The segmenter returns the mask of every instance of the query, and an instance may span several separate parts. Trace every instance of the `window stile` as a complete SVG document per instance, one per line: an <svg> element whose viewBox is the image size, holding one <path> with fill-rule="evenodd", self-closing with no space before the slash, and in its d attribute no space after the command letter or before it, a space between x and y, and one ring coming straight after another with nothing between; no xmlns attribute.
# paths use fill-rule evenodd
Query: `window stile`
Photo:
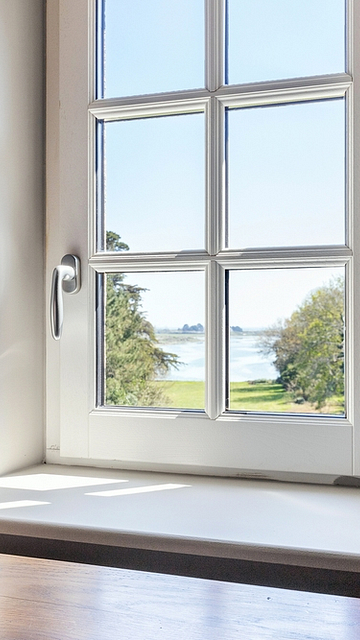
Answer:
<svg viewBox="0 0 360 640"><path fill-rule="evenodd" d="M360 381L360 369L359 365L360 341L359 337L360 321L360 262L358 258L358 253L360 246L359 238L360 226L359 211L360 193L358 172L360 165L360 86L358 80L360 69L360 41L357 35L360 31L360 15L358 3L349 1L348 8L350 18L351 14L354 18L349 20L349 27L352 31L353 36L352 40L353 48L348 47L348 60L349 70L354 74L354 82L352 90L352 98L353 112L352 116L353 128L353 148L350 156L353 162L354 176L352 182L353 212L353 238L355 255L353 269L354 315L354 390L354 411L355 417L354 440L354 473L360 476L360 429L358 424L360 415L360 396L358 392Z"/></svg>

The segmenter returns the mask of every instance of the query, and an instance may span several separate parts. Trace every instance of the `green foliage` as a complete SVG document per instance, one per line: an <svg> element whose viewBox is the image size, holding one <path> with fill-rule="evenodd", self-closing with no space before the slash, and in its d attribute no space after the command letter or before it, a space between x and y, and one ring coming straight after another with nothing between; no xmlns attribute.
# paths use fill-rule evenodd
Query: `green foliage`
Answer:
<svg viewBox="0 0 360 640"><path fill-rule="evenodd" d="M342 279L336 279L312 292L288 319L271 327L264 332L261 342L261 349L265 354L273 353L275 357L274 364L279 373L279 380L286 390L290 391L296 402L300 403L306 401L315 405L317 409L321 408L331 396L344 396L344 285Z"/></svg>
<svg viewBox="0 0 360 640"><path fill-rule="evenodd" d="M154 382L158 377L164 375L171 366L177 366L179 360L175 354L164 352L158 345L154 329L141 310L141 296L144 289L135 285L125 284L123 273L107 275L106 288L106 320L105 324L106 364L106 404L111 405L140 406L166 406L166 401L162 387ZM107 250L112 251L121 251L128 250L128 246L120 241L120 237L112 232L107 232Z"/></svg>
<svg viewBox="0 0 360 640"><path fill-rule="evenodd" d="M108 231L106 233L106 247L107 251L117 252L118 251L127 251L129 250L129 246L125 243L121 241L120 236L114 232Z"/></svg>

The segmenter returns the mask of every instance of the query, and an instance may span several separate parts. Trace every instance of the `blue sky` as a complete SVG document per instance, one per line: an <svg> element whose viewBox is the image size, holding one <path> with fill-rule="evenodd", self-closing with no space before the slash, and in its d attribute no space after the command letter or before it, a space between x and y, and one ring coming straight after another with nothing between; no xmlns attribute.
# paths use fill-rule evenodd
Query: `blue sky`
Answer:
<svg viewBox="0 0 360 640"><path fill-rule="evenodd" d="M345 70L345 5L343 0L228 0L229 27L228 32L229 51L228 60L229 83L234 84L341 72ZM198 88L204 86L204 0L106 0L106 86L105 97Z"/></svg>
<svg viewBox="0 0 360 640"><path fill-rule="evenodd" d="M106 123L106 218L107 229L117 232L130 247L131 251L176 251L186 249L204 249L205 181L205 127L203 113Z"/></svg>
<svg viewBox="0 0 360 640"><path fill-rule="evenodd" d="M238 325L244 328L264 328L283 318L289 317L297 306L301 304L309 292L327 283L333 278L344 277L344 267L337 268L317 268L254 270L234 271L230 272L230 325ZM184 272L176 273L166 272L164 273L129 273L125 281L145 288L149 291L142 294L143 310L147 312L148 319L158 328L170 328L177 329L186 323L190 324L205 323L205 284L203 272Z"/></svg>
<svg viewBox="0 0 360 640"><path fill-rule="evenodd" d="M345 40L344 36L345 6L343 0L228 0L229 12L229 80L231 84L262 81L293 77L300 77L341 72L345 71Z"/></svg>
<svg viewBox="0 0 360 640"><path fill-rule="evenodd" d="M344 100L231 111L229 115L229 214L230 244L231 248L323 244L340 244L344 242ZM204 248L205 166L204 145L205 131L203 114L193 114L106 124L106 229L117 232L133 251L200 249ZM200 0L106 0L106 68L105 97L204 87L204 3ZM238 83L339 72L344 71L344 0L229 0L229 82ZM231 297L232 323L244 326L264 326L290 314L310 290L331 279L332 270L304 269L242 274L234 276ZM127 280L150 289L143 297L149 320L159 327L204 322L204 293L201 274L132 274Z"/></svg>
<svg viewBox="0 0 360 640"><path fill-rule="evenodd" d="M186 89L199 88L204 85L204 28L203 23L204 7L203 0L106 0L106 72L105 97L112 97Z"/></svg>

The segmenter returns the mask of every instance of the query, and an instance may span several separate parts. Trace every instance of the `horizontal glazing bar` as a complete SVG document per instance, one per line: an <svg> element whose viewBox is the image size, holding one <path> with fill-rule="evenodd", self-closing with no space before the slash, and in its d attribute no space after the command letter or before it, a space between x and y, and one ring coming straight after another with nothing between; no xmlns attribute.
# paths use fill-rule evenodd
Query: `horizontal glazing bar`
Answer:
<svg viewBox="0 0 360 640"><path fill-rule="evenodd" d="M320 100L339 98L343 97L351 85L351 80L350 76L346 76L341 82L328 82L305 83L297 86L288 83L284 81L283 85L276 82L274 87L262 85L240 85L236 87L232 86L219 90L216 96L222 103L225 106L229 108L237 108L251 106L256 106Z"/></svg>
<svg viewBox="0 0 360 640"><path fill-rule="evenodd" d="M243 104L253 104L274 103L342 97L351 85L353 79L347 74L330 75L239 85L224 86L213 92L204 89L174 92L98 100L93 102L89 106L89 111L99 119L115 119L121 117L144 117L164 113L174 113L193 110L202 111L211 96L217 97L225 106L237 106Z"/></svg>
<svg viewBox="0 0 360 640"><path fill-rule="evenodd" d="M346 257L342 256L324 256L309 256L305 257L295 256L272 258L268 258L248 259L239 260L218 258L217 262L225 268L234 269L267 269L276 268L274 269L291 268L311 267L324 266L333 267L346 265L351 259L351 256Z"/></svg>
<svg viewBox="0 0 360 640"><path fill-rule="evenodd" d="M177 270L198 269L205 269L211 260L207 253L192 253L189 251L182 255L178 253L154 254L123 255L107 253L95 256L89 260L89 266L100 273L105 273L108 271L137 271L144 269L149 271L168 270L173 271Z"/></svg>
<svg viewBox="0 0 360 640"><path fill-rule="evenodd" d="M233 251L224 251L215 256L210 256L205 252L190 252L178 253L174 252L153 254L100 253L90 258L89 265L97 271L104 272L113 269L117 270L146 268L154 270L159 268L182 269L203 267L211 261L215 261L227 268L246 266L261 267L269 265L306 264L313 262L344 264L352 258L352 252L349 248L341 246L325 246L305 248L307 247L273 249Z"/></svg>
<svg viewBox="0 0 360 640"><path fill-rule="evenodd" d="M123 118L131 118L152 117L158 115L199 112L204 111L211 95L207 90L190 91L186 91L173 94L157 94L132 98L101 100L93 102L89 106L89 111L98 119L103 119L107 121Z"/></svg>

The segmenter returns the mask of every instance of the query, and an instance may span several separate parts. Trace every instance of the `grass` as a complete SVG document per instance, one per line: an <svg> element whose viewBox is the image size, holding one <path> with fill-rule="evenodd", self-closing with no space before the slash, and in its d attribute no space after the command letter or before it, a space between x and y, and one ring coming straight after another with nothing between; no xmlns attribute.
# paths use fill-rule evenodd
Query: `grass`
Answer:
<svg viewBox="0 0 360 640"><path fill-rule="evenodd" d="M259 382L235 382L230 385L230 410L255 411L260 411L288 413L311 413L334 414L343 414L344 410L341 402L341 398L334 397L329 399L328 403L319 410L313 405L307 402L300 403L295 403L290 393L285 390L282 386L273 381Z"/></svg>
<svg viewBox="0 0 360 640"><path fill-rule="evenodd" d="M306 402L299 404L294 402L289 392L285 391L281 385L271 381L257 381L253 382L231 382L230 387L230 410L260 412L301 413L344 414L341 398L336 397L330 398L327 404L318 411L314 406ZM161 384L168 399L168 407L195 409L204 409L205 387L203 382L187 381L164 381L157 384Z"/></svg>
<svg viewBox="0 0 360 640"><path fill-rule="evenodd" d="M164 381L159 384L164 388L164 392L169 401L168 407L195 409L204 409L205 403L205 386L204 382L198 381Z"/></svg>
<svg viewBox="0 0 360 640"><path fill-rule="evenodd" d="M270 381L265 382L259 382L254 384L247 382L234 382L230 384L230 408L233 410L258 411L269 411L273 412L286 411L290 411L289 406L288 395L280 384Z"/></svg>

